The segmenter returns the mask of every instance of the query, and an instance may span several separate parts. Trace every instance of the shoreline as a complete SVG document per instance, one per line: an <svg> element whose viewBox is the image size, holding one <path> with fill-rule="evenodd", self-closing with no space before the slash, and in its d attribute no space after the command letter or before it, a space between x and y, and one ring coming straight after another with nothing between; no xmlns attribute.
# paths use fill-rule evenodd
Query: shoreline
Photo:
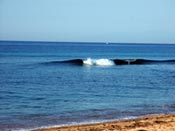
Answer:
<svg viewBox="0 0 175 131"><path fill-rule="evenodd" d="M32 131L175 131L175 114L157 114L155 115L149 115L133 119L123 120L117 120L106 122L93 123L85 124L79 124L62 126L55 127L57 126L44 128L29 130Z"/></svg>

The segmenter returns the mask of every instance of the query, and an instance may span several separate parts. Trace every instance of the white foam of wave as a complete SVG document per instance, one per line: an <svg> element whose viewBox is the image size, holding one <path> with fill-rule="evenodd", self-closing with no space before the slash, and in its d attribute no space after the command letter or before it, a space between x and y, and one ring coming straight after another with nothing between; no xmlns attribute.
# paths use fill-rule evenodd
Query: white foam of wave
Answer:
<svg viewBox="0 0 175 131"><path fill-rule="evenodd" d="M153 115L162 115L158 113L154 113L156 114L151 114L136 116L130 116L117 118L115 119L116 118L112 119L108 119L104 120L106 119L102 120L104 119L100 120L92 120L81 122L72 122L65 124L55 125L45 126L41 126L36 128L20 129L12 129L12 131L29 131L41 129L54 128L62 127L67 126L81 125L88 124L96 124L106 122L122 121L123 120L133 120L139 118L141 118ZM174 114L174 112L169 113L172 114Z"/></svg>
<svg viewBox="0 0 175 131"><path fill-rule="evenodd" d="M87 58L87 59L83 61L84 66L85 65L89 65L92 66L92 65L99 66L110 66L114 65L114 62L112 60L106 59L95 59Z"/></svg>
<svg viewBox="0 0 175 131"><path fill-rule="evenodd" d="M106 119L102 120L92 120L81 122L72 122L65 124L55 125L45 126L41 126L37 128L33 128L23 129L11 130L14 131L29 131L41 129L54 128L56 128L68 126L82 125L89 124L99 124L105 122L121 121L124 120L130 120L138 118L141 118L145 116L135 117L137 116L129 116L127 117L123 117L116 119L108 119L104 120Z"/></svg>

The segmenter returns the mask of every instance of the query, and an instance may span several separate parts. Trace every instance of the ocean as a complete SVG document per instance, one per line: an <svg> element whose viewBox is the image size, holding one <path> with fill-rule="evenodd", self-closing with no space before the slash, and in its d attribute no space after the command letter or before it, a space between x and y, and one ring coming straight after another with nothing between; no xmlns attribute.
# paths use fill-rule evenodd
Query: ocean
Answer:
<svg viewBox="0 0 175 131"><path fill-rule="evenodd" d="M171 113L175 113L175 44L163 44L107 43L102 43L60 42L36 42L0 41L0 131L5 131L31 129L54 126L69 125L83 123L90 123L115 120L129 119L151 114Z"/></svg>

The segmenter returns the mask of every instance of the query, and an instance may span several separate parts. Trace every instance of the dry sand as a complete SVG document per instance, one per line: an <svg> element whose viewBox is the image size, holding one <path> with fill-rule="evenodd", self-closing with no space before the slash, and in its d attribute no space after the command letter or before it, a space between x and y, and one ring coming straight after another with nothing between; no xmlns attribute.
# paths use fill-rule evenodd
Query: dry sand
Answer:
<svg viewBox="0 0 175 131"><path fill-rule="evenodd" d="M161 115L154 115L146 116L142 118L138 118L136 119L119 121L107 122L95 124L89 124L79 125L69 126L57 127L49 128L34 130L32 131L175 131L175 114L163 115L163 114Z"/></svg>

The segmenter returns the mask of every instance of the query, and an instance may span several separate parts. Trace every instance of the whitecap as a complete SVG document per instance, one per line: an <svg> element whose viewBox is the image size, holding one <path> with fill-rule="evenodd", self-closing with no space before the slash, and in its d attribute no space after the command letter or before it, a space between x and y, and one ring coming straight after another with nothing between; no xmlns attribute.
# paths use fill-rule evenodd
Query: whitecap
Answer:
<svg viewBox="0 0 175 131"><path fill-rule="evenodd" d="M103 59L105 58L99 59L94 59L88 58L82 62L84 63L82 64L92 66L92 65L99 66L110 66L115 65L113 61L109 59Z"/></svg>

